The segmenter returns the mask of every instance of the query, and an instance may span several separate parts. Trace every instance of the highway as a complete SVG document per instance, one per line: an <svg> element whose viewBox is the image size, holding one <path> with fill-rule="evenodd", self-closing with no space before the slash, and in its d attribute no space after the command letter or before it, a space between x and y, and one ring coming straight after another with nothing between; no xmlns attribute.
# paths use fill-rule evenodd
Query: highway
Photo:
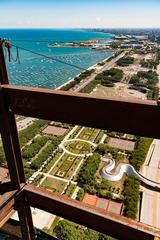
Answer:
<svg viewBox="0 0 160 240"><path fill-rule="evenodd" d="M158 192L152 191L146 188L143 188L142 202L141 207L140 217L140 221L146 224L150 225L154 227L160 228L160 192ZM147 178L160 183L160 140L158 140L154 139L152 144L150 148L144 164L141 171L141 174Z"/></svg>
<svg viewBox="0 0 160 240"><path fill-rule="evenodd" d="M103 72L104 71L109 69L113 67L114 67L115 63L126 54L126 51L125 51L113 59L109 62L108 62L99 70L95 70L97 71L90 76L86 78L87 79L78 85L74 87L76 88L73 89L74 92L79 92L86 86L95 79L96 75Z"/></svg>

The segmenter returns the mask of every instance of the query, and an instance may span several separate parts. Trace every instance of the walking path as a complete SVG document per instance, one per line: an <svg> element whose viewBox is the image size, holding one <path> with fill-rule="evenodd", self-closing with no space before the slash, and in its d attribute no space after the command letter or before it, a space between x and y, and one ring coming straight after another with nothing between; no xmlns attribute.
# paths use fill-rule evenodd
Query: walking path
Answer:
<svg viewBox="0 0 160 240"><path fill-rule="evenodd" d="M38 174L42 174L47 177L55 179L61 181L68 183L77 184L77 182L63 178L61 178L57 176L52 175L47 173L40 173Z"/></svg>
<svg viewBox="0 0 160 240"><path fill-rule="evenodd" d="M70 137L74 132L74 130L75 132L78 127L78 125L77 125L75 126L74 126L72 130L66 135L62 141L63 142L69 139Z"/></svg>
<svg viewBox="0 0 160 240"><path fill-rule="evenodd" d="M53 169L63 156L64 156L65 152L64 151L56 161L48 172L49 175L50 173ZM45 174L46 173L42 173L44 174L44 179L43 177L38 186L40 186L47 177Z"/></svg>
<svg viewBox="0 0 160 240"><path fill-rule="evenodd" d="M51 156L47 159L46 160L40 168L34 173L33 174L28 180L28 182L29 182L31 183L38 175L42 170L43 168L48 162L52 156L56 151L57 150L54 150ZM66 135L61 143L61 144L66 141L68 140L68 139L74 132L78 127L77 125ZM55 166L63 156L65 153L62 153L61 155L53 165L49 171L47 172L50 173L52 171ZM39 185L38 186L47 178L45 176L41 181Z"/></svg>
<svg viewBox="0 0 160 240"><path fill-rule="evenodd" d="M107 136L105 133L100 141L100 144L103 144Z"/></svg>
<svg viewBox="0 0 160 240"><path fill-rule="evenodd" d="M81 189L79 188L81 187L77 186L71 197L72 199L76 199L78 191Z"/></svg>
<svg viewBox="0 0 160 240"><path fill-rule="evenodd" d="M97 146L96 144L92 142L87 140L80 139L76 138L78 139L71 139L60 142L62 143L58 146L62 149L63 149L64 152L71 155L76 156L83 157L87 156L91 156L92 154L92 152L85 154L77 154L70 151L66 149L65 144L67 143L74 142L78 141L76 142L84 142L89 144L95 148Z"/></svg>

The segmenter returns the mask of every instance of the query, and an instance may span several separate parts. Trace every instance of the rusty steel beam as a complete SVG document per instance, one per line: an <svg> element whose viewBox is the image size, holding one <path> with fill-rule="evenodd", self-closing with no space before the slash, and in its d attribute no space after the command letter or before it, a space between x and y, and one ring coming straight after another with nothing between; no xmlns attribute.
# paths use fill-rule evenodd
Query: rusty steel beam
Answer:
<svg viewBox="0 0 160 240"><path fill-rule="evenodd" d="M6 158L8 165L11 181L15 186L20 187L20 184L25 182L25 178L22 159L21 155L21 151L18 138L18 133L14 114L13 113L5 101L4 95L2 93L2 89L0 88L0 131L2 139L4 149ZM8 84L9 80L8 81L8 76L5 59L3 49L3 41L1 41L0 44L0 87L1 85L2 84Z"/></svg>
<svg viewBox="0 0 160 240"><path fill-rule="evenodd" d="M16 207L17 209L20 222L22 235L24 237L21 239L26 240L35 240L35 231L34 229L32 217L31 210L30 206L26 200L24 193L24 191L23 190L16 199Z"/></svg>
<svg viewBox="0 0 160 240"><path fill-rule="evenodd" d="M7 221L14 212L15 210L14 211L15 201L15 196L17 192L17 190L13 190L11 191L10 191L4 194L0 197L0 228L6 221L7 223Z"/></svg>
<svg viewBox="0 0 160 240"><path fill-rule="evenodd" d="M142 100L133 101L123 98L119 98L97 97L86 94L76 94L74 93L34 88L24 87L18 87L11 85L2 85L2 90L8 104L14 113L20 115L52 120L68 123L75 124L103 129L111 130L143 136L160 138L160 133L159 129L160 125L160 108L154 101L140 101Z"/></svg>
<svg viewBox="0 0 160 240"><path fill-rule="evenodd" d="M10 177L12 184L18 188L20 188L20 180L17 165L14 148L13 145L13 140L11 135L10 126L11 123L9 122L8 115L4 108L4 101L1 91L0 93L0 130L3 146L8 167L9 171ZM22 168L22 172L23 174L23 170Z"/></svg>
<svg viewBox="0 0 160 240"><path fill-rule="evenodd" d="M0 88L0 131L4 149L5 154L8 166L11 182L13 186L17 189L20 196L21 196L22 186L25 181L25 177L23 163L21 155L21 151L19 142L18 135L17 127L14 114L12 110L8 104L5 100L5 97L2 92L2 88ZM23 239L28 240L34 240L35 236L30 207L28 204L19 197L19 205L18 212L22 231L22 235ZM3 42L0 42L0 84L8 84L8 78L6 66L3 49ZM5 204L1 209L3 221L6 217L7 209L11 212L11 208L15 202L13 198Z"/></svg>
<svg viewBox="0 0 160 240"><path fill-rule="evenodd" d="M38 208L43 210L57 215L64 218L77 223L93 229L100 232L104 233L119 239L120 240L136 240L134 239L143 240L152 240L156 237L160 237L160 230L129 219L122 216L104 211L97 208L91 207L78 201L67 198L67 197L52 193L44 189L30 185L26 185L24 189L27 201L31 206Z"/></svg>
<svg viewBox="0 0 160 240"><path fill-rule="evenodd" d="M8 79L8 75L6 65L4 54L3 49L3 41L1 42L0 40L0 84L7 84L9 83Z"/></svg>
<svg viewBox="0 0 160 240"><path fill-rule="evenodd" d="M4 225L13 214L15 211L16 210L18 211L18 215L19 217L22 234L24 240L35 240L35 233L32 220L31 211L30 207L26 201L23 189L25 185L23 184L20 185L21 189L20 191L16 189L17 190L11 190L7 192L0 197L0 227ZM7 185L10 189L13 188L13 184L11 188L11 186L9 182L6 186L6 184L2 184L4 185L1 190L5 190L4 189Z"/></svg>

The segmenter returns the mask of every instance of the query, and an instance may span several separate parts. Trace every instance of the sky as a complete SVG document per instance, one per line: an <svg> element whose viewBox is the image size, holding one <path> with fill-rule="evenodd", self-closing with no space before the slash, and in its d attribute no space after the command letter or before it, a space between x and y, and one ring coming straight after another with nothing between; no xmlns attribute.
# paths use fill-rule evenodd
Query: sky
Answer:
<svg viewBox="0 0 160 240"><path fill-rule="evenodd" d="M160 0L57 0L10 0L0 0L0 28L160 28Z"/></svg>

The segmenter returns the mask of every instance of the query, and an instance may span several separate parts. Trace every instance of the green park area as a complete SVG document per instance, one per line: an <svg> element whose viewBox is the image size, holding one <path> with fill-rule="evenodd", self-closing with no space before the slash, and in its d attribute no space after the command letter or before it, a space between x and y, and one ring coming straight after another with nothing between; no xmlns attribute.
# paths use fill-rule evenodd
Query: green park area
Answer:
<svg viewBox="0 0 160 240"><path fill-rule="evenodd" d="M99 129L89 128L85 127L87 128L84 128L83 130L78 137L80 139L89 141L94 142L96 142L97 137L98 138L101 131Z"/></svg>
<svg viewBox="0 0 160 240"><path fill-rule="evenodd" d="M117 68L111 68L111 69L103 71L102 73L97 74L97 75L93 81L91 82L81 90L81 92L86 93L91 93L95 88L98 84L106 87L114 87L116 82L120 82L123 78L124 74L122 70Z"/></svg>
<svg viewBox="0 0 160 240"><path fill-rule="evenodd" d="M154 57L150 59L145 59L145 58L141 60L140 65L141 63L141 66L146 68L153 69L157 69L158 66L160 61L160 49L158 48L156 49L154 49L154 53L153 54L155 53Z"/></svg>
<svg viewBox="0 0 160 240"><path fill-rule="evenodd" d="M100 85L97 85L95 89L94 89L92 94L101 95L111 95L115 96L118 94L116 93L117 91L115 87L108 87Z"/></svg>
<svg viewBox="0 0 160 240"><path fill-rule="evenodd" d="M72 88L76 85L80 83L81 81L81 80L85 79L90 76L90 75L94 73L94 69L90 70L87 70L83 72L78 76L74 78L74 80L68 83L63 86L62 86L60 90L66 91Z"/></svg>
<svg viewBox="0 0 160 240"><path fill-rule="evenodd" d="M134 63L134 58L129 56L124 56L124 57L120 59L117 61L117 65L122 67L129 66L129 65Z"/></svg>
<svg viewBox="0 0 160 240"><path fill-rule="evenodd" d="M66 186L67 184L67 183L58 179L59 180L49 177L47 177L43 182L41 185L41 187L45 188L51 191L56 192L61 194Z"/></svg>
<svg viewBox="0 0 160 240"><path fill-rule="evenodd" d="M144 71L140 71L136 74L132 76L129 83L131 84L131 86L130 88L138 90L143 92L147 92L147 98L150 99L157 100L157 99L159 96L159 88L157 87L158 79L158 75L156 71L155 71L150 70L146 72Z"/></svg>
<svg viewBox="0 0 160 240"><path fill-rule="evenodd" d="M70 152L76 154L87 154L92 152L93 150L92 151L93 146L90 143L82 141L73 141L71 142L67 142L65 145L66 149Z"/></svg>
<svg viewBox="0 0 160 240"><path fill-rule="evenodd" d="M70 179L73 174L75 171L78 165L81 160L81 158L79 157L73 156L68 154L64 154L60 160L58 162L50 173L52 175L57 176L61 178Z"/></svg>

